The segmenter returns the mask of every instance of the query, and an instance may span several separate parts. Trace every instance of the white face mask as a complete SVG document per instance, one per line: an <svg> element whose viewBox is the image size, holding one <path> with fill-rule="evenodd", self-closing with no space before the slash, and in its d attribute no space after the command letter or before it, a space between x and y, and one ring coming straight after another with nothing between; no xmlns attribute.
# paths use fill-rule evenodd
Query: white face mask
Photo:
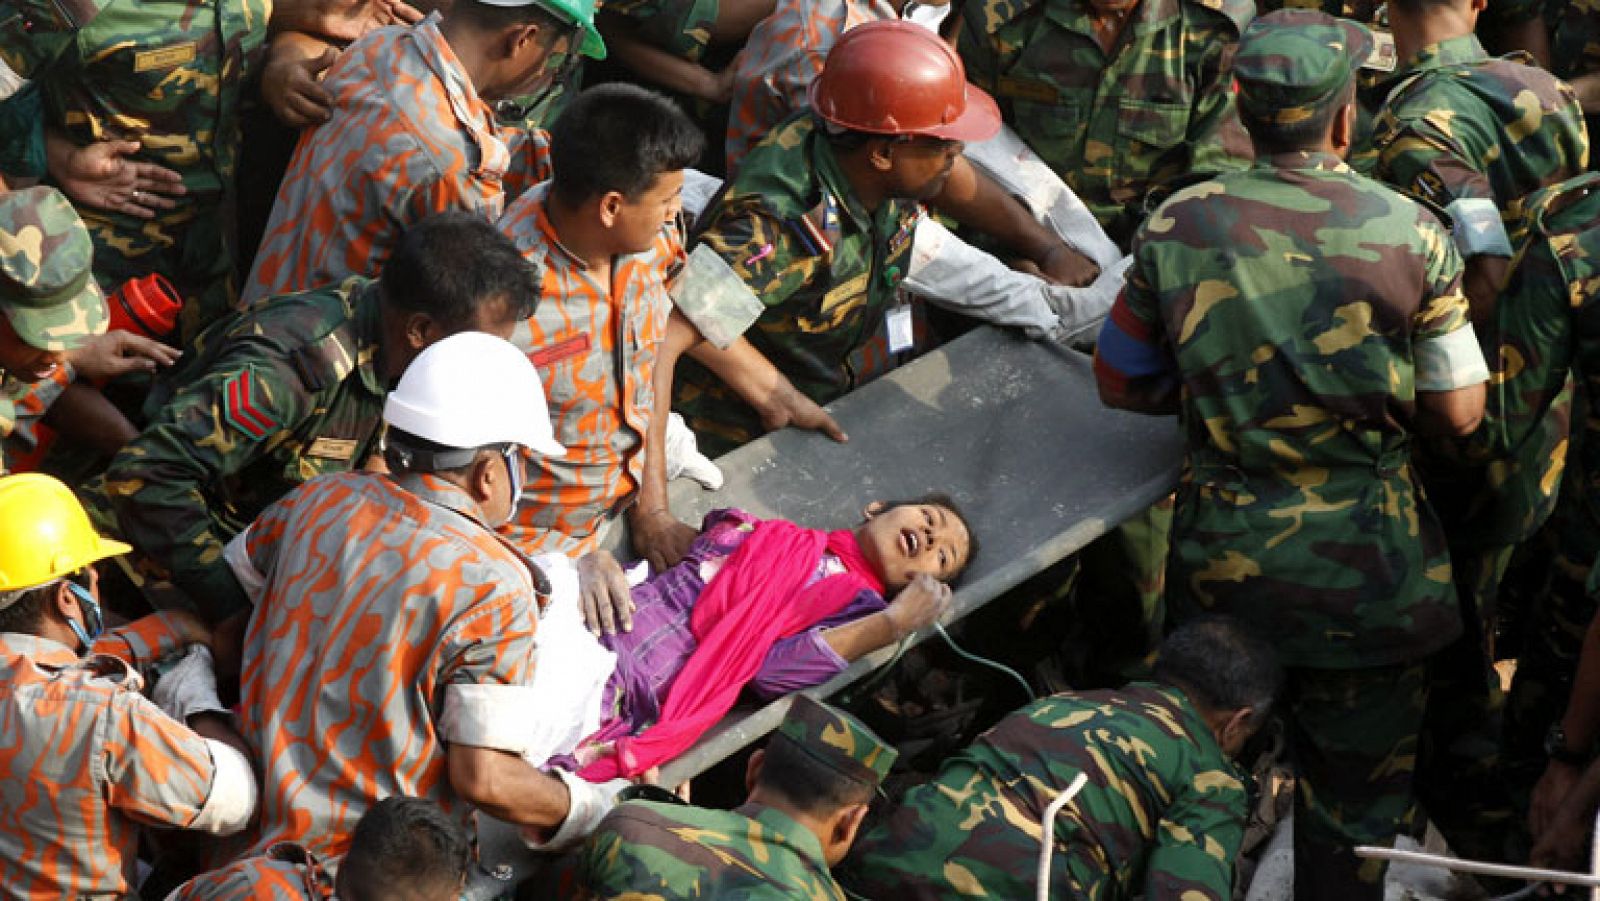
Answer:
<svg viewBox="0 0 1600 901"><path fill-rule="evenodd" d="M937 34L940 27L950 11L950 4L935 5L923 4L910 0L902 11L901 20L911 22L921 26Z"/></svg>

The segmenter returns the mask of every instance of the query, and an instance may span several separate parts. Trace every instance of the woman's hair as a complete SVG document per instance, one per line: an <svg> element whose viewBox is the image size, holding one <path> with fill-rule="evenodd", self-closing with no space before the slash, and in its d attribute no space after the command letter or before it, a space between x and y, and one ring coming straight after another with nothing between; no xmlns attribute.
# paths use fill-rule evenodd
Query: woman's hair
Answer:
<svg viewBox="0 0 1600 901"><path fill-rule="evenodd" d="M971 521L952 497L944 492L932 492L913 499L889 501L883 501L883 513L900 507L915 506L934 506L944 509L957 518L966 529L969 539L968 551L961 569L949 580L954 584L968 570L980 552L980 541Z"/></svg>

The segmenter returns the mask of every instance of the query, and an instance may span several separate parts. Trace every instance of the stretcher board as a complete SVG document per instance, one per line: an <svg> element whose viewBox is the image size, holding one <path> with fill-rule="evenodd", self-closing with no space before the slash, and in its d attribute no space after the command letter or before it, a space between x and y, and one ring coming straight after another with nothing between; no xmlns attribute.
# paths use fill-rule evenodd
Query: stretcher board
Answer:
<svg viewBox="0 0 1600 901"><path fill-rule="evenodd" d="M819 434L784 429L719 458L727 483L716 493L680 479L671 488L673 510L691 524L713 508L736 506L762 517L783 517L810 527L840 528L856 523L867 501L909 499L935 490L951 494L970 517L981 542L980 553L958 587L946 623L957 621L1151 505L1174 488L1182 444L1175 419L1108 410L1098 400L1089 357L1061 346L989 328L982 328L840 399L828 409L850 436L849 444L838 445ZM662 768L661 785L684 782L772 731L791 703L787 697L759 707L739 707L690 750ZM506 825L483 818L480 853L487 871L476 875L463 898L490 900L530 873L537 862ZM867 656L811 694L826 698L892 659L892 647ZM912 644L933 634L930 629L911 638Z"/></svg>

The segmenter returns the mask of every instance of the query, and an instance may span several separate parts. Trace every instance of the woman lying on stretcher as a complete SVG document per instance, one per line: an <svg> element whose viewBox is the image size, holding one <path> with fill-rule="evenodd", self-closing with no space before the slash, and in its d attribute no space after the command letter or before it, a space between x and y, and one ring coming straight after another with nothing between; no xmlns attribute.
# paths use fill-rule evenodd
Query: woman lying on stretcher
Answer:
<svg viewBox="0 0 1600 901"><path fill-rule="evenodd" d="M950 606L949 584L968 566L977 546L966 520L950 498L932 494L917 501L869 504L859 527L831 532L805 529L783 520L760 520L740 510L712 511L683 561L629 589L619 566L609 555L594 555L580 563L582 614L608 654L587 654L588 665L561 662L580 660L577 610L548 612L540 627L540 659L535 678L572 701L576 667L591 680L615 658L586 720L601 723L575 750L582 776L595 781L638 773L677 756L729 711L746 683L768 697L824 683L862 656L934 623ZM546 628L563 614L567 625L558 638ZM558 590L553 605L575 601ZM545 654L568 642L552 661Z"/></svg>

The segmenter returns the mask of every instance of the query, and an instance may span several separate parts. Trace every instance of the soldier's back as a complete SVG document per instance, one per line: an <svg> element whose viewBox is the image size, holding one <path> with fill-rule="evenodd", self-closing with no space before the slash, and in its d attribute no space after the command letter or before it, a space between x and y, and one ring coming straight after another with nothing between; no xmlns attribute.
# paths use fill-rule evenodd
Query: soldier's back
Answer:
<svg viewBox="0 0 1600 901"><path fill-rule="evenodd" d="M783 813L767 808L725 811L630 800L609 814L581 853L580 880L588 898L669 901L706 898L795 899L810 901L843 901L844 896L829 873L817 838Z"/></svg>

